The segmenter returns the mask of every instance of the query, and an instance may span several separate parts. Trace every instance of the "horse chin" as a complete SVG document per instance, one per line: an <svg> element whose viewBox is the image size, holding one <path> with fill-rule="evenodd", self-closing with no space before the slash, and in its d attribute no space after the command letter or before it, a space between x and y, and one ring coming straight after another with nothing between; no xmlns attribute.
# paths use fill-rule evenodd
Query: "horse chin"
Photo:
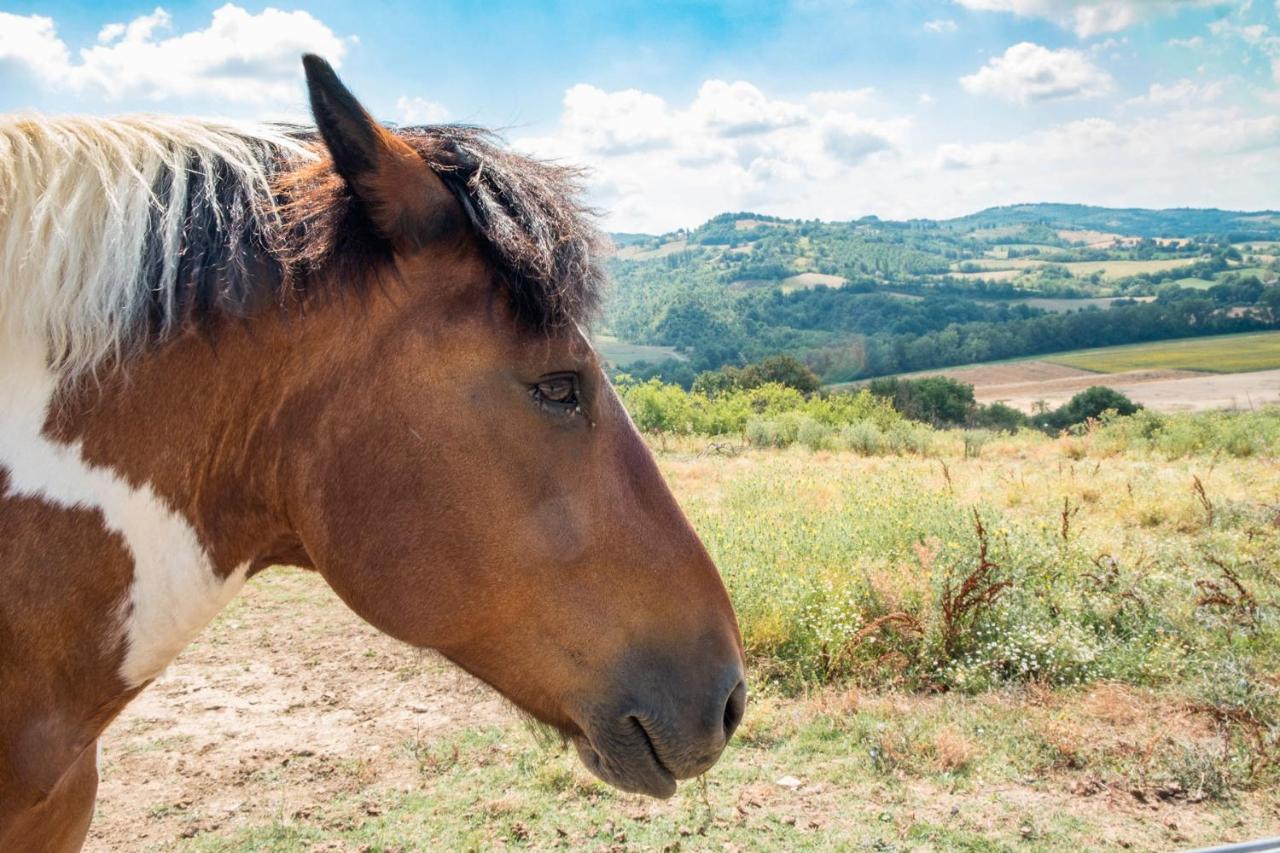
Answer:
<svg viewBox="0 0 1280 853"><path fill-rule="evenodd" d="M643 794L666 800L676 792L677 786L675 777L661 762L645 734L641 729L639 738L629 731L620 737L615 733L610 733L594 742L587 735L574 735L571 739L583 764L595 776L610 785L626 792Z"/></svg>

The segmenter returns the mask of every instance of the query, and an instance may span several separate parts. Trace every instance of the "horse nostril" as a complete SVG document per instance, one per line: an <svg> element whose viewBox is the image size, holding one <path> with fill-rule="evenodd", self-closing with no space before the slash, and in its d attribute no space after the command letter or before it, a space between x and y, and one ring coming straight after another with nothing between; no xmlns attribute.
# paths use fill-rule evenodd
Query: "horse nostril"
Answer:
<svg viewBox="0 0 1280 853"><path fill-rule="evenodd" d="M746 687L744 681L739 680L737 684L731 692L728 697L724 711L724 734L726 742L730 739L741 721L745 710L746 696Z"/></svg>

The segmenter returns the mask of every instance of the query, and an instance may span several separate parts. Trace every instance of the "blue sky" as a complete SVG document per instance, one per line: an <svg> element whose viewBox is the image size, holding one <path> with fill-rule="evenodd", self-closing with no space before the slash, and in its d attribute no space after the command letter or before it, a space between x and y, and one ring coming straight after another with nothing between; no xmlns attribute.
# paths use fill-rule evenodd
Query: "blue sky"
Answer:
<svg viewBox="0 0 1280 853"><path fill-rule="evenodd" d="M103 113L157 111L253 118L305 116L297 54L309 49L328 55L377 116L395 122L465 121L498 127L520 149L589 166L591 197L613 229L657 231L693 225L722 210L748 209L788 216L833 218L959 215L988 205L1043 200L1138 206L1280 207L1280 0L907 0L794 0L790 2L427 2L192 3L0 2L0 109Z"/></svg>

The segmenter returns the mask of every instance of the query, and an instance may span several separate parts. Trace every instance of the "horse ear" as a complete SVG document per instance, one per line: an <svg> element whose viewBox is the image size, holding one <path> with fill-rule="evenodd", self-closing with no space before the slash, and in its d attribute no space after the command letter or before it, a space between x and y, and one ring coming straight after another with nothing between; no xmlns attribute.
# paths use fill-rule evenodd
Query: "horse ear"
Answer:
<svg viewBox="0 0 1280 853"><path fill-rule="evenodd" d="M376 227L398 248L415 248L463 224L464 215L456 199L420 154L396 135L377 123L340 80L329 63L317 55L305 54L303 60L312 111L318 130L332 158L335 170L364 205Z"/></svg>

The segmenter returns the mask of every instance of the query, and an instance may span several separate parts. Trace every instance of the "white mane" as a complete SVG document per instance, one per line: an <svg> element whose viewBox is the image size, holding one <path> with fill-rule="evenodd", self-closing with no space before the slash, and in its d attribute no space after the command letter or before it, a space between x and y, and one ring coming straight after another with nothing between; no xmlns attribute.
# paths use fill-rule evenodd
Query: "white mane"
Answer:
<svg viewBox="0 0 1280 853"><path fill-rule="evenodd" d="M183 118L140 116L111 119L25 115L0 116L0 341L25 341L44 345L50 367L61 379L91 371L105 358L125 355L144 339L156 314L166 326L175 320L181 258L195 210L214 218L216 227L202 239L242 240L246 229L269 234L277 216L269 181L279 155L315 156L280 129ZM222 211L227 193L239 201L246 221L225 224Z"/></svg>

